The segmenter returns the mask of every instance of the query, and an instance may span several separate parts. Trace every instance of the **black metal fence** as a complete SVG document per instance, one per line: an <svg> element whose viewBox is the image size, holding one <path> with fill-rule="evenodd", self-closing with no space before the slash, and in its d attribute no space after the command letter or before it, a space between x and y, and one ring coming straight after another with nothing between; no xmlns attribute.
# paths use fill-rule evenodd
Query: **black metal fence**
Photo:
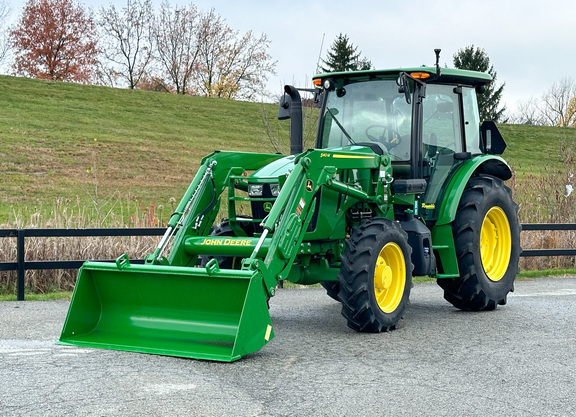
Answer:
<svg viewBox="0 0 576 417"><path fill-rule="evenodd" d="M93 228L88 229L0 229L0 238L16 238L16 248L17 257L16 262L0 262L0 271L17 271L17 300L21 301L24 300L25 277L25 270L66 269L77 269L83 264L85 260L32 261L26 261L25 252L25 239L32 237L89 237L112 236L159 236L165 233L165 228L107 228L103 229ZM134 263L143 262L139 260L130 261Z"/></svg>
<svg viewBox="0 0 576 417"><path fill-rule="evenodd" d="M165 233L165 228L108 228L102 229L92 228L90 229L0 229L0 238L16 238L17 252L16 262L0 262L0 271L17 271L17 299L20 301L24 300L25 276L25 270L64 269L77 269L83 264L84 260L33 261L25 261L25 239L32 237L88 237L111 236L161 236ZM535 249L525 250L519 255L525 257L548 256L576 256L576 248L574 249ZM540 224L533 223L522 225L522 231L531 231L576 230L576 224ZM142 262L142 260L130 261L134 263Z"/></svg>
<svg viewBox="0 0 576 417"><path fill-rule="evenodd" d="M563 231L576 230L576 224L564 224L530 223L528 224L522 224L522 231ZM525 257L548 256L576 256L576 249L531 249L529 250L523 250L520 256Z"/></svg>

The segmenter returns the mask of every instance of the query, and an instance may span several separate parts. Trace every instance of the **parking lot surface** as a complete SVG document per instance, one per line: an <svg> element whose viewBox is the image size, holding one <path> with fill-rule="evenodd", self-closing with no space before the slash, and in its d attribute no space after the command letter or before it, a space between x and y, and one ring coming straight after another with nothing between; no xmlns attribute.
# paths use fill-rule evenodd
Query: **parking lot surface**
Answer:
<svg viewBox="0 0 576 417"><path fill-rule="evenodd" d="M0 415L13 416L324 416L480 416L495 415L518 416L576 416L576 277L519 281L507 304L492 312L472 313L456 310L443 299L441 289L434 283L417 285L412 289L411 303L398 329L392 332L379 334L360 334L349 329L340 313L340 305L326 295L322 288L280 290L269 304L276 337L261 350L233 363L220 363L127 352L56 345L69 305L68 301L22 302L0 302Z"/></svg>

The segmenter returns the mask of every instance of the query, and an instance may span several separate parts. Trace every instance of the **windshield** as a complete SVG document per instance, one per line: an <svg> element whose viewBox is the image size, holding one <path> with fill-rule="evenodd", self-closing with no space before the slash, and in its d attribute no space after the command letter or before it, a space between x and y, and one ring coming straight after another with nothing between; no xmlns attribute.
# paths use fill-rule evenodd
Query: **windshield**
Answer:
<svg viewBox="0 0 576 417"><path fill-rule="evenodd" d="M400 160L405 161L410 159L411 119L411 105L407 103L403 93L398 93L398 86L395 79L355 82L353 81L332 91L328 92L326 107L323 117L322 140L322 148L337 147L364 142L376 142L381 144L387 149L393 160Z"/></svg>

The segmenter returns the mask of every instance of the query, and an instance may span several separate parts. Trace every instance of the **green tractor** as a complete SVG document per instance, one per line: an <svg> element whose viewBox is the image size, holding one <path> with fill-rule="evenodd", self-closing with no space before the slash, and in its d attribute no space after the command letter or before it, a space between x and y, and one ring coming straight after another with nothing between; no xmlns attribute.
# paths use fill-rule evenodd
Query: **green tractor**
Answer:
<svg viewBox="0 0 576 417"><path fill-rule="evenodd" d="M286 85L278 118L290 119L292 156L218 151L206 156L170 221L155 251L140 265L121 255L115 263L87 262L81 268L59 343L231 362L262 348L275 335L268 308L280 280L306 285L320 283L331 297L339 301L348 326L360 332L380 332L395 329L408 306L412 276L435 276L447 300L461 310L488 311L506 303L518 269L520 227L510 189L503 184L513 173L501 155L506 145L494 122L480 123L476 96L491 80L489 74L438 67L432 67L319 74L314 80L316 101L320 109L315 149L302 150L302 111L300 95L296 88ZM227 219L216 222L219 210L227 210Z"/></svg>

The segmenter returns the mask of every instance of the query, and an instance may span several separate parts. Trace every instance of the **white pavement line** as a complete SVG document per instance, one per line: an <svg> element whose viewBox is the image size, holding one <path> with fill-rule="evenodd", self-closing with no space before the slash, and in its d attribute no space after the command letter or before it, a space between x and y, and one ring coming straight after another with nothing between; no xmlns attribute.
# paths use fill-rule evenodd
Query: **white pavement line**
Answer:
<svg viewBox="0 0 576 417"><path fill-rule="evenodd" d="M572 296L576 295L576 289L562 289L558 290L545 292L540 292L528 294L522 294L512 293L508 296L517 297L532 297L555 296Z"/></svg>
<svg viewBox="0 0 576 417"><path fill-rule="evenodd" d="M196 390L196 384L192 384L188 383L182 384L161 383L159 384L151 384L144 387L144 391L160 395L165 395L174 392Z"/></svg>

